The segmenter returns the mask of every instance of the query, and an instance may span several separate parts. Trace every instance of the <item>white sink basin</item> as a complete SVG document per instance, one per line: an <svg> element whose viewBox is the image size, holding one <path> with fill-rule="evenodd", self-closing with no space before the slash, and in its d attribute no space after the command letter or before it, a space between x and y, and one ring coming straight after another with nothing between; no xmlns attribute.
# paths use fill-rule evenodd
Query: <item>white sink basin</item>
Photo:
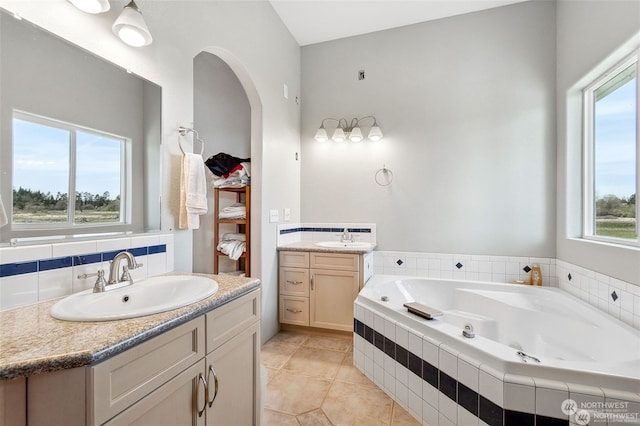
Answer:
<svg viewBox="0 0 640 426"><path fill-rule="evenodd" d="M315 243L316 246L328 248L349 248L362 249L371 247L371 243L361 242L350 242L328 241L319 242Z"/></svg>
<svg viewBox="0 0 640 426"><path fill-rule="evenodd" d="M194 303L212 295L218 291L218 283L214 280L206 277L186 275L155 276L144 280L134 281L134 284L100 293L93 293L92 289L73 294L63 299L52 306L50 312L51 316L58 319L70 321L105 321L138 317L176 309Z"/></svg>

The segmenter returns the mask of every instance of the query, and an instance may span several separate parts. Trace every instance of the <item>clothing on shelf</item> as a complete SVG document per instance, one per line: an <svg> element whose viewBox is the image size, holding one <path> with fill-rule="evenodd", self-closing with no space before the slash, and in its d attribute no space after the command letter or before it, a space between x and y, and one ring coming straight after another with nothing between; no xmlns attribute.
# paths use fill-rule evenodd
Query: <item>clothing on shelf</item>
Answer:
<svg viewBox="0 0 640 426"><path fill-rule="evenodd" d="M218 250L226 255L232 260L238 260L246 250L246 238L245 234L237 233L225 233L221 238L217 246L217 250Z"/></svg>
<svg viewBox="0 0 640 426"><path fill-rule="evenodd" d="M224 188L238 188L246 186L250 184L250 163L246 162L242 162L229 170L229 172L219 176L215 176L213 182L213 187Z"/></svg>
<svg viewBox="0 0 640 426"><path fill-rule="evenodd" d="M243 159L235 157L229 154L223 153L219 153L215 155L210 157L206 160L205 164L214 175L219 176L228 175L234 168L242 163L246 163L250 162L250 158Z"/></svg>
<svg viewBox="0 0 640 426"><path fill-rule="evenodd" d="M246 219L246 205L243 203L235 203L230 206L223 208L219 213L218 217L221 219Z"/></svg>
<svg viewBox="0 0 640 426"><path fill-rule="evenodd" d="M182 162L180 186L180 201L179 224L179 229L198 229L200 224L199 215L207 214L207 188L204 162L200 154L186 153L182 157Z"/></svg>

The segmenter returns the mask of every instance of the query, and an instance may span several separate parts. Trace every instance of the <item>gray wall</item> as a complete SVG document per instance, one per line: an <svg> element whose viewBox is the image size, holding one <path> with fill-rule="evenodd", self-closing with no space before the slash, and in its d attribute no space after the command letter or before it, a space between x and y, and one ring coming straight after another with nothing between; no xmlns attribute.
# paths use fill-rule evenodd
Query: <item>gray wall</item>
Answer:
<svg viewBox="0 0 640 426"><path fill-rule="evenodd" d="M194 126L205 143L203 158L206 159L220 152L224 152L240 158L251 157L251 110L247 96L238 78L225 61L210 53L202 52L194 58ZM217 243L214 239L214 227L213 193L212 189L208 193L208 214L200 216L200 228L193 233L193 272L213 273L213 253ZM221 260L221 270L232 270L232 266ZM235 200L228 196L223 201L226 206ZM209 184L212 180L213 175L207 172ZM201 145L196 142L195 149L198 153Z"/></svg>
<svg viewBox="0 0 640 426"><path fill-rule="evenodd" d="M539 256L555 256L556 163L555 140L555 10L554 2L528 2L302 48L302 145L301 207L302 221L355 222L377 222L378 249L385 250ZM385 136L381 142L320 144L312 139L323 117L358 117L374 113ZM394 172L394 182L386 188L375 184L374 175L384 164ZM366 80L357 81L357 72L364 68Z"/></svg>
<svg viewBox="0 0 640 426"><path fill-rule="evenodd" d="M581 90L593 79L640 45L640 1L570 1L562 0L557 2L557 44L558 58L557 62L558 172L557 258L636 284L640 286L640 250L580 240L582 228L581 214L582 210L581 165L582 158L581 137Z"/></svg>

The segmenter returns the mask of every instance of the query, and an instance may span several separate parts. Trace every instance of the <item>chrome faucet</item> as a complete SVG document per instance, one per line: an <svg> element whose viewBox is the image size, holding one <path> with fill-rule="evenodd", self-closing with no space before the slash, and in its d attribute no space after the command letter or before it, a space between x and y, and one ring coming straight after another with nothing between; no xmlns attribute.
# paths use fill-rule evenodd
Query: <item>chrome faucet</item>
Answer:
<svg viewBox="0 0 640 426"><path fill-rule="evenodd" d="M133 281L129 272L129 270L138 268L142 264L138 264L134 256L130 252L126 251L122 251L115 255L112 261L110 261L109 276L107 281L107 285L116 284L114 283L128 281L133 285ZM123 259L127 259L127 265L124 266L122 274L118 280L117 275L119 271L120 264Z"/></svg>
<svg viewBox="0 0 640 426"><path fill-rule="evenodd" d="M346 243L347 242L354 242L353 236L350 233L347 228L344 228L343 232L340 239L340 242Z"/></svg>

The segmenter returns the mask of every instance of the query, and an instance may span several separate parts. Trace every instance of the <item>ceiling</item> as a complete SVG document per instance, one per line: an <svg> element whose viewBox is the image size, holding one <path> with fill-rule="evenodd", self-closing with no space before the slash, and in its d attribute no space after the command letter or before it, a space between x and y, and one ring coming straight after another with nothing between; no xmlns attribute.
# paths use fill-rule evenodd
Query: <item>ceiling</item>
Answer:
<svg viewBox="0 0 640 426"><path fill-rule="evenodd" d="M301 46L408 25L431 20L502 6L528 0L269 0L273 7L293 36Z"/></svg>

